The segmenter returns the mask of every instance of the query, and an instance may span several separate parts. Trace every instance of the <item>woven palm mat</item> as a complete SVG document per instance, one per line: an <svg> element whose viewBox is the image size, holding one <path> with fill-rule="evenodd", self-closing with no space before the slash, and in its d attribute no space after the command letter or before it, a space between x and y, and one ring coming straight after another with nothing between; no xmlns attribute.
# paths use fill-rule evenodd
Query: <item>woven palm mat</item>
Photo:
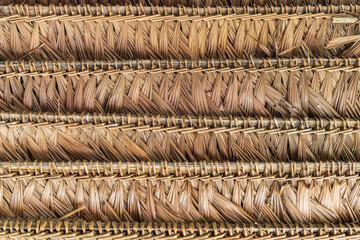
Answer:
<svg viewBox="0 0 360 240"><path fill-rule="evenodd" d="M46 1L2 2L16 5L0 6L0 123L0 216L0 239L32 238L158 239L357 239L360 207L359 165L356 160L360 157L359 32L358 19L360 7L349 1L338 3L313 1L300 6L298 1L255 1L259 5L248 6L249 1L189 1L101 1L99 6L92 1L76 2L68 1L50 2Z"/></svg>
<svg viewBox="0 0 360 240"><path fill-rule="evenodd" d="M49 162L35 163L21 163L13 164L1 161L1 182L0 186L2 210L2 214L8 217L21 216L36 217L77 216L90 220L114 221L175 222L200 222L211 221L234 223L280 224L284 222L293 224L318 223L337 223L357 221L359 214L359 165L355 163L334 162L318 163L270 163L210 162L173 164L164 162L160 164L148 162L107 163L83 162L70 164Z"/></svg>
<svg viewBox="0 0 360 240"><path fill-rule="evenodd" d="M180 61L156 61L102 62L94 65L94 62L60 62L56 63L40 62L7 62L1 65L3 72L0 79L0 111L30 111L119 113L181 115L219 115L278 117L319 117L338 118L343 117L360 118L359 89L358 81L359 75L359 62L355 59L329 59L294 59L264 60L254 59L247 61L238 60ZM254 68L253 62L261 63Z"/></svg>
<svg viewBox="0 0 360 240"><path fill-rule="evenodd" d="M19 122L26 114L14 114L18 117L9 118L3 117L9 121L3 121L0 127L0 159L15 161L19 159L47 161L72 161L85 159L95 161L193 161L210 160L223 161L230 160L253 161L308 161L333 160L354 161L359 157L360 121L335 119L330 120L318 119L277 119L261 118L257 119L245 118L227 118L183 117L172 117L148 116L140 117L128 115L115 116L115 122L113 117L109 115L105 121L102 116L100 122L86 123L86 119L95 117L91 115L77 115L59 116L35 115L34 119L47 119L48 121Z"/></svg>
<svg viewBox="0 0 360 240"><path fill-rule="evenodd" d="M17 18L19 14L29 13L24 8L18 7L9 17L5 14L0 24L0 60L15 59L56 60L62 59L83 60L144 59L173 58L177 59L206 58L248 58L249 56L264 57L294 56L301 57L315 56L328 57L346 57L359 56L359 51L357 17L351 17L358 14L358 8L348 7L350 14L341 14L344 10L338 8L338 13L331 13L330 8L315 8L312 14L305 12L296 12L292 14L279 14L251 15L243 13L206 15L202 16L182 15L175 19L173 14L164 16L143 14L136 16L102 16L93 17L89 14L84 17L80 14L58 16L50 14L41 19L35 10L33 17ZM338 19L338 15L350 16L344 20Z"/></svg>

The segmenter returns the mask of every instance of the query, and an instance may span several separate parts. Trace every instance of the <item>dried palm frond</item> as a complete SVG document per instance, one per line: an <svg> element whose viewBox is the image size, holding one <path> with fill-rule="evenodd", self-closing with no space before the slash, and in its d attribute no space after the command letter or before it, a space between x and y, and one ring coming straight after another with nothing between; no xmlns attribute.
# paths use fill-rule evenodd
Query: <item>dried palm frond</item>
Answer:
<svg viewBox="0 0 360 240"><path fill-rule="evenodd" d="M158 66L149 67L157 61L149 61L136 68L127 67L142 61L112 62L107 65L103 62L67 63L51 64L44 62L8 62L0 67L4 72L0 77L0 111L71 112L125 113L140 114L189 115L214 115L298 117L323 117L338 118L343 117L360 118L359 68L350 69L358 64L355 59L342 59L342 61L328 59L310 60L309 64L292 59L276 60L255 60L259 64L257 69L251 68L251 61L241 60L216 60L183 61L177 62L176 70L173 61L157 62ZM174 68L166 65L171 63ZM193 66L189 70L186 66ZM212 64L215 68L206 64Z"/></svg>
<svg viewBox="0 0 360 240"><path fill-rule="evenodd" d="M248 119L240 117L225 118L181 117L137 117L129 115L117 116L65 115L61 116L52 114L41 116L37 114L10 114L2 113L4 122L0 128L0 159L6 161L15 161L19 159L46 161L50 160L59 161L71 161L85 159L95 161L183 161L208 160L226 161L231 160L254 161L286 160L301 161L335 160L354 161L359 157L359 149L358 140L360 136L359 127L359 120L347 120L335 119L328 121L313 119ZM30 117L38 121L34 122L28 122ZM24 123L19 123L20 119L24 119ZM93 123L87 125L88 120Z"/></svg>
<svg viewBox="0 0 360 240"><path fill-rule="evenodd" d="M28 163L22 164L0 162L0 193L1 215L7 217L23 216L35 218L44 217L62 217L74 215L89 220L112 221L137 221L176 222L180 223L213 221L235 223L281 224L285 222L293 224L331 224L356 222L359 218L360 205L358 204L360 196L359 164L339 162L335 164L330 162L316 163L291 163L277 162L259 163L229 162L225 163L213 162L160 164L148 162L138 163L103 163L86 162L69 164L65 163Z"/></svg>
<svg viewBox="0 0 360 240"><path fill-rule="evenodd" d="M15 1L16 5L0 6L0 218L0 239L76 238L113 239L282 239L350 239L359 238L360 204L360 121L360 53L359 6L348 0L341 0L345 5L334 5L330 2L287 0L209 0L154 0L144 1L102 0L98 2L83 0L26 0L20 6L18 0L5 0L4 5Z"/></svg>
<svg viewBox="0 0 360 240"><path fill-rule="evenodd" d="M360 34L358 26L344 23L333 23L331 12L323 13L321 8L319 13L309 14L305 11L299 14L295 9L295 14L269 14L252 16L243 12L225 15L208 15L204 7L202 16L182 15L175 16L171 14L160 16L160 20L155 21L150 18L159 18L158 14L146 16L140 13L138 16L110 15L97 17L81 16L75 13L70 16L60 8L59 13L65 15L55 16L48 8L47 16L19 17L13 9L9 12L14 13L0 22L0 30L3 34L0 39L0 59L55 60L69 59L74 60L85 60L142 59L146 58L159 59L169 58L180 59L188 59L200 57L219 58L245 58L249 56L264 57L293 56L301 57L316 56L324 57L337 56L347 57L360 56L358 42L349 45L349 40L342 43L335 40L340 37L350 38ZM177 41L173 41L173 35L179 36ZM80 8L81 14L85 14ZM22 10L20 15L24 15ZM39 10L31 9L36 12Z"/></svg>

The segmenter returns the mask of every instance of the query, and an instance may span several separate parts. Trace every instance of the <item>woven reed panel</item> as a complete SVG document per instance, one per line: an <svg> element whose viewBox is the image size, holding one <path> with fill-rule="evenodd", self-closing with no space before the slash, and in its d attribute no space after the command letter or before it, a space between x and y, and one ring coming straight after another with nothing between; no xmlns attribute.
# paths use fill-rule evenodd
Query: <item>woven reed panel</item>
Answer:
<svg viewBox="0 0 360 240"><path fill-rule="evenodd" d="M356 24L347 24L343 22L334 22L333 13L327 8L314 8L314 14L298 13L295 9L293 14L269 14L264 17L254 14L254 16L245 13L221 14L208 15L205 11L206 15L179 15L176 20L175 14L161 16L143 13L135 16L126 11L128 15L112 16L107 9L107 17L101 10L95 18L90 15L81 16L85 12L76 12L70 17L68 12L65 16L46 15L41 19L41 8L31 13L22 6L10 11L11 16L3 19L0 23L0 43L2 47L0 54L2 60L11 59L29 59L29 55L36 60L58 60L62 59L81 60L100 60L160 58L188 59L195 58L235 58L292 56L301 57L315 56L328 57L349 57L358 56L358 43L351 36L359 35L359 30ZM348 6L349 10L357 14L358 8ZM17 18L16 14L26 14L25 18ZM345 10L338 9L339 13ZM15 15L14 19L10 18Z"/></svg>
<svg viewBox="0 0 360 240"><path fill-rule="evenodd" d="M105 239L103 238L115 239L142 238L161 239L165 239L169 238L174 239L204 239L213 238L218 239L227 238L234 239L249 239L256 238L265 239L278 238L300 239L321 237L321 239L348 238L352 239L360 237L357 231L358 225L354 224L345 227L342 225L311 224L293 225L289 224L277 225L259 225L259 229L251 224L245 224L205 223L201 224L194 222L183 224L159 222L114 222L86 221L75 219L66 220L60 219L41 219L37 221L11 218L12 219L2 219L3 228L3 239L16 238L34 239L35 238L55 238L59 239L78 238Z"/></svg>
<svg viewBox="0 0 360 240"><path fill-rule="evenodd" d="M0 7L0 239L7 239L183 239L359 239L360 197L360 96L360 41L359 26L360 2L356 1L211 0L154 0L50 1L46 0L12 1L5 0Z"/></svg>
<svg viewBox="0 0 360 240"><path fill-rule="evenodd" d="M158 162L167 161L197 161L206 160L225 161L229 160L254 161L309 161L332 160L355 161L359 156L359 142L360 138L359 121L334 119L326 122L315 119L245 119L241 121L235 120L226 125L219 119L212 120L212 123L201 117L197 119L178 118L170 117L166 119L162 119L155 116L142 118L123 115L119 117L125 121L120 124L113 122L99 122L95 124L80 124L73 121L75 116L69 115L66 122L59 121L59 116L55 118L57 122L30 122L18 123L14 120L3 124L0 130L0 159L16 161L20 159L31 161L73 161L86 159L93 161L154 161ZM87 116L82 116L78 117L86 120ZM137 123L131 125L131 121ZM43 119L48 117L42 115ZM22 116L18 116L18 121Z"/></svg>
<svg viewBox="0 0 360 240"><path fill-rule="evenodd" d="M101 0L99 1L91 0L29 0L4 0L1 4L21 4L25 3L30 4L40 4L44 5L55 4L70 4L74 5L81 4L81 5L88 4L93 5L98 4L102 4L106 5L109 4L113 5L117 4L119 5L132 4L151 5L160 6L164 5L169 6L174 6L183 5L191 7L194 6L198 7L207 6L247 6L251 4L255 4L261 6L267 5L274 6L286 5L290 6L295 5L310 4L308 5L323 4L325 5L330 4L359 4L359 2L355 0L343 0L339 1L331 0L308 0L304 1L296 0L257 0L253 1L245 0L212 0L208 1L202 0Z"/></svg>
<svg viewBox="0 0 360 240"><path fill-rule="evenodd" d="M21 63L15 67L13 62L8 62L0 79L0 109L6 111L46 111L116 113L147 114L178 115L220 115L278 117L323 117L336 118L343 117L356 118L360 117L359 100L360 96L358 83L359 75L358 68L351 69L359 64L350 65L347 60L344 64L329 63L327 68L319 68L320 62L316 63L312 66L300 68L295 64L282 64L281 59L276 68L264 61L267 67L255 69L248 67L242 67L236 62L237 68L230 69L225 65L215 69L210 66L203 68L196 68L196 64L191 63L193 69L182 67L175 69L171 68L172 61L168 61L167 69L161 69L155 66L149 70L143 67L144 63L138 62L139 66L116 68L109 67L110 62L104 62L102 66L94 68L82 63L82 70L76 70L76 63L71 61L64 65L52 66L54 72L49 72L47 62L37 62L26 67Z"/></svg>
<svg viewBox="0 0 360 240"><path fill-rule="evenodd" d="M359 165L340 162L336 164L329 162L323 163L291 164L282 162L276 163L240 163L232 164L217 162L206 163L166 164L128 162L124 164L85 162L70 164L64 163L45 162L39 163L2 164L0 175L3 179L0 186L3 197L2 210L4 216L55 217L65 216L76 209L75 215L89 220L134 221L199 222L212 221L250 224L254 222L266 224L297 223L336 223L356 221L359 217L359 187L358 174L360 170Z"/></svg>

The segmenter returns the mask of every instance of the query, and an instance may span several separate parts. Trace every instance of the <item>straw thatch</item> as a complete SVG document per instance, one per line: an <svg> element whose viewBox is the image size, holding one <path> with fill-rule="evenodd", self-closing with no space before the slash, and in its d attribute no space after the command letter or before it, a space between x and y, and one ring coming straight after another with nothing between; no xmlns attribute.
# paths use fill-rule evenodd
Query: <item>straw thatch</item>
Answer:
<svg viewBox="0 0 360 240"><path fill-rule="evenodd" d="M230 15L234 18L243 18L247 15L251 14L255 19L264 18L262 19L273 18L275 13L277 17L289 17L288 14L313 14L326 13L338 20L347 21L352 21L356 19L356 13L360 13L359 5L327 5L269 5L262 6L256 5L234 6L214 6L198 7L179 5L174 6L152 5L148 6L140 5L104 5L100 4L92 5L52 5L44 5L13 4L6 6L1 6L0 14L8 21L32 21L36 22L50 19L56 16L56 20L72 20L70 21L87 20L94 21L96 16L96 21L112 20L123 20L127 21L136 19L137 20L181 20L191 19L195 21L199 17L204 20L214 18L221 18L221 16Z"/></svg>
<svg viewBox="0 0 360 240"><path fill-rule="evenodd" d="M7 62L0 80L0 110L7 111L31 111L121 113L144 114L189 115L221 115L279 117L321 117L338 118L343 117L360 118L359 69L349 64L350 59L342 62L346 64L335 64L336 60L327 60L329 64L326 69L324 62L313 62L310 67L301 68L301 60L294 60L298 65L288 59L283 61L279 60L272 68L272 61L261 60L263 67L255 68L240 65L241 61L231 61L233 65L229 68L221 63L219 67L213 68L211 61L207 61L208 66L203 64L201 68L197 68L196 61L184 61L185 65L193 69L186 68L181 65L177 68L172 68L173 61L165 61L162 68L153 65L155 61L148 65L149 69L142 69L146 64L140 61L136 62L140 66L119 67L116 62L104 62L99 66L90 66L85 62L51 64L51 70L47 62L21 62L16 64Z"/></svg>
<svg viewBox="0 0 360 240"><path fill-rule="evenodd" d="M35 239L53 238L138 239L359 239L360 203L360 117L360 41L359 24L360 4L347 0L331 5L331 1L311 1L302 6L287 6L304 3L297 0L256 0L251 7L249 0L152 0L52 1L51 4L65 3L74 5L50 5L48 0L32 0L20 5L0 6L0 61L0 95L0 217L0 239Z"/></svg>
<svg viewBox="0 0 360 240"><path fill-rule="evenodd" d="M328 225L324 224L312 225L307 224L297 225L284 224L280 225L271 224L265 225L243 224L207 223L188 223L178 224L174 223L138 222L105 222L93 221L89 222L73 218L68 220L56 219L24 219L4 218L0 221L2 232L1 239L7 240L15 238L28 239L46 239L50 238L63 239L85 239L89 238L94 239L145 239L163 240L166 239L258 239L292 239L296 240L305 239L316 239L318 238L326 240L333 239L355 239L359 237L358 228L358 224L340 225Z"/></svg>
<svg viewBox="0 0 360 240"><path fill-rule="evenodd" d="M129 115L121 116L122 122L101 121L93 124L80 123L72 119L87 119L88 115L77 116L69 115L66 122L58 122L65 117L53 117L54 123L44 121L21 123L14 121L4 122L0 128L0 159L6 161L10 160L15 161L19 159L46 161L71 161L85 159L95 161L178 161L213 160L224 161L231 160L254 161L289 160L300 161L336 160L355 161L359 156L360 124L359 120L346 120L334 119L326 122L314 119L261 119L257 119L235 118L230 124L224 125L221 118L215 119L209 125L206 117L179 118L171 117L166 118L156 117L137 117ZM48 119L47 115L40 118ZM17 119L21 120L20 114Z"/></svg>
<svg viewBox="0 0 360 240"><path fill-rule="evenodd" d="M179 5L196 6L198 7L203 6L215 6L219 5L228 6L228 5L235 6L246 6L252 4L261 5L259 6L270 5L276 6L285 5L293 5L310 4L308 5L323 4L325 5L330 4L359 4L359 1L355 0L305 0L307 1L299 0L257 0L253 1L247 0L185 0L3 0L1 4L24 4L22 3L31 4L41 4L45 5L54 4L88 4L92 5L99 4L108 4L113 5L118 4L122 5L127 4L157 5L175 6Z"/></svg>
<svg viewBox="0 0 360 240"><path fill-rule="evenodd" d="M199 177L202 181L223 179L234 180L246 179L251 181L260 180L277 180L281 182L291 181L336 179L340 180L351 179L357 179L360 172L360 163L356 162L329 161L307 162L254 162L232 161L211 161L177 162L173 161L151 162L144 162L132 161L128 162L114 161L84 161L63 162L47 161L18 161L14 162L4 161L0 161L1 179L11 178L12 179L50 179L58 177L77 179L107 180L118 180L122 181L141 180L151 180L155 178L160 181L167 181L171 180L180 181L191 181L194 177Z"/></svg>
<svg viewBox="0 0 360 240"><path fill-rule="evenodd" d="M0 200L2 216L13 217L20 216L37 217L59 217L75 215L88 220L115 221L138 221L193 222L202 223L206 221L237 223L279 224L286 223L296 224L317 223L346 223L359 221L360 199L359 163L347 164L349 170L339 168L344 163L306 164L292 163L288 169L280 168L284 163L267 163L262 173L258 173L259 163L246 164L231 162L224 164L214 162L211 168L201 164L201 171L183 166L186 175L182 175L178 164L162 164L158 171L152 163L135 164L138 169L134 170L134 163L115 165L116 173L110 164L106 170L103 165L84 163L73 165L76 173L76 166L86 167L90 174L83 173L75 174L65 169L66 163L58 164L56 168L54 163L45 163L45 166L37 164L22 164L23 170L16 174L19 169L20 164L13 164L7 169L9 163L1 162L0 175ZM217 173L221 167L228 170L221 174ZM237 166L231 173L230 166ZM24 167L29 168L36 166L30 170L24 170ZM173 170L177 175L167 173ZM147 170L150 175L143 175ZM50 175L45 173L50 170Z"/></svg>
<svg viewBox="0 0 360 240"><path fill-rule="evenodd" d="M360 55L358 39L359 31L357 24L333 23L332 14L318 14L300 14L280 15L272 14L253 16L245 14L203 17L180 17L178 21L173 20L171 14L168 22L166 16L154 16L158 19L150 20L143 16L124 16L119 19L87 16L83 19L76 15L60 19L55 15L48 16L44 19L13 20L5 18L0 22L0 60L13 59L57 60L65 59L80 60L146 59L163 59L172 58L179 59L204 58L246 58L250 56L263 57L294 56L302 57L315 56L326 57L335 56L348 57Z"/></svg>

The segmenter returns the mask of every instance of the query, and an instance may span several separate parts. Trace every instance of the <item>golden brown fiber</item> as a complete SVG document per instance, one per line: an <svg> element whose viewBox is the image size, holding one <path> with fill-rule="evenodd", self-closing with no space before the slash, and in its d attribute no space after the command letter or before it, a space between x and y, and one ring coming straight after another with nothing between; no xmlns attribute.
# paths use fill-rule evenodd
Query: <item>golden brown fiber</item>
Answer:
<svg viewBox="0 0 360 240"><path fill-rule="evenodd" d="M169 6L186 5L190 7L195 6L199 7L202 6L214 6L221 5L226 6L230 5L235 6L245 6L251 4L260 5L258 6L271 5L275 6L286 5L295 5L308 4L312 5L321 4L359 4L359 1L355 0L342 0L338 1L332 0L308 0L304 1L298 0L257 0L253 1L245 0L204 0L102 0L98 1L94 0L4 0L1 4L20 4L24 3L31 4L40 4L44 5L55 4L70 4L74 5L79 4L91 4L89 5L103 4L107 5L108 4L113 5L118 4L122 5L129 4L154 5L164 5Z"/></svg>
<svg viewBox="0 0 360 240"><path fill-rule="evenodd" d="M310 121L316 124L311 127L307 124L308 119L295 123L292 119L282 122L282 126L275 120L266 120L267 125L263 125L262 120L257 121L257 126L249 126L245 118L241 124L228 127L220 125L204 126L201 120L200 125L190 121L171 124L171 117L165 126L154 117L152 122L122 125L114 124L98 123L94 125L68 122L61 122L49 123L45 122L31 123L4 122L0 129L0 159L6 161L16 161L20 159L35 161L71 161L84 159L94 161L186 161L207 160L226 161L230 160L253 161L309 161L332 160L355 161L359 156L359 121L353 122L354 126L340 120L328 122L327 127L320 120Z"/></svg>
<svg viewBox="0 0 360 240"><path fill-rule="evenodd" d="M343 117L360 118L359 88L358 84L359 70L351 65L343 67L334 60L327 64L328 68L320 67L322 62L315 62L312 67L301 68L295 64L279 60L274 68L265 61L261 60L262 67L255 69L248 66L241 67L236 60L230 60L234 65L229 68L220 63L217 70L211 67L203 67L210 62L202 63L202 68L198 68L193 61L185 62L188 67L191 62L192 70L181 66L178 70L165 65L173 62L169 61L162 63L161 68L154 67L150 69L119 67L112 63L114 67L107 67L106 62L102 62L102 66L77 65L72 63L52 64L53 71L46 71L47 65L43 62L36 62L37 68L30 61L30 69L24 67L27 62L14 65L8 64L0 78L0 110L7 111L95 112L100 113L160 114L169 115L217 115L221 116L232 115L236 116L319 117L338 118ZM350 59L345 61L345 65L349 64Z"/></svg>
<svg viewBox="0 0 360 240"><path fill-rule="evenodd" d="M172 58L177 59L206 58L246 58L250 56L263 57L293 56L302 57L324 57L337 56L346 57L359 56L358 42L349 41L339 42L338 38L359 35L359 28L355 25L348 26L344 23L333 23L332 14L321 14L306 14L278 16L272 14L261 16L256 18L246 14L234 15L217 16L211 17L201 16L197 19L190 18L179 21L165 21L161 19L152 22L141 16L126 21L106 19L93 21L72 16L76 20L58 19L50 20L46 18L36 24L33 22L4 20L0 22L0 30L1 34L0 43L0 60L21 58L39 60L86 60L141 59L163 59ZM174 39L174 35L180 36ZM337 40L336 44L331 42Z"/></svg>
<svg viewBox="0 0 360 240"><path fill-rule="evenodd" d="M357 224L342 225L342 224L331 225L323 224L281 224L283 225L273 224L259 225L238 223L234 224L229 224L213 222L197 223L167 223L163 222L159 223L155 222L118 222L84 221L77 218L73 218L65 220L59 219L44 219L4 218L0 221L3 230L1 239L7 240L16 237L23 239L35 239L52 238L63 239L74 238L109 239L148 238L157 240L164 239L204 239L212 238L219 239L281 239L285 238L299 240L306 238L319 238L327 240L336 238L347 239L355 239L359 237L358 228Z"/></svg>
<svg viewBox="0 0 360 240"><path fill-rule="evenodd" d="M193 171L189 167L187 176L180 174L177 164L168 166L164 162L158 173L153 172L153 165L145 163L137 164L136 174L130 174L130 167L135 164L129 162L122 167L119 175L111 173L112 167L107 168L104 177L102 165L81 163L82 167L97 167L87 174L83 172L78 175L69 172L68 164L62 163L63 167L52 168L50 175L42 173L40 164L35 169L35 177L33 171L23 171L16 175L14 165L10 173L5 167L1 168L0 191L0 201L3 216L11 217L24 216L36 218L45 217L77 216L89 220L114 221L161 221L182 223L195 221L199 223L210 221L237 223L280 224L285 222L295 224L322 223L349 223L358 220L360 189L359 175L354 172L356 164L348 165L349 171L335 170L335 165L331 163L320 163L310 170L310 164L293 163L287 171L281 168L271 169L271 166L281 166L287 163L267 163L268 168L260 175L258 171L258 163L246 164L252 168L245 173L241 169L245 170L244 164L237 162L222 164L214 162L212 168L202 168L200 172ZM230 169L219 175L219 167L236 165L238 169L231 173ZM143 168L152 171L149 175L142 174ZM176 175L167 173L174 170ZM37 166L30 163L25 166ZM0 164L6 166L6 161Z"/></svg>

